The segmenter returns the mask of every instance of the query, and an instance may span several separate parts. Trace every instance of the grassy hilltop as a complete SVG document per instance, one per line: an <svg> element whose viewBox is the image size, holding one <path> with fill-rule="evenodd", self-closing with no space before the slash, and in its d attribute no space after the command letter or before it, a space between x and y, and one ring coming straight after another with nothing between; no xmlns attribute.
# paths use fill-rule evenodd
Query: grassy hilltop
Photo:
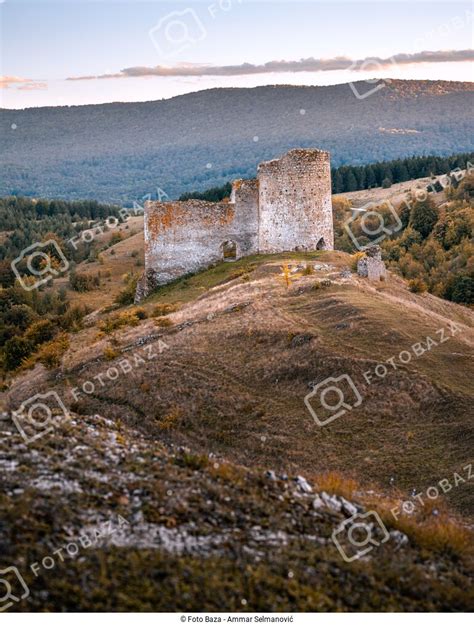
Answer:
<svg viewBox="0 0 474 625"><path fill-rule="evenodd" d="M381 245L390 270L386 281L373 283L356 275L357 254L339 251L254 256L218 265L159 289L139 306L132 305L136 278L143 269L143 218L137 215L111 228L96 225L91 245L81 244L71 257L72 269L41 290L26 291L12 281L9 258L2 263L0 299L3 328L0 465L2 469L0 545L5 563L18 567L30 589L30 596L18 604L18 610L61 611L151 610L322 611L469 611L474 604L470 586L473 572L472 360L469 355L474 339L472 307L437 297L413 282L413 276L422 276L430 290L443 294L452 277L461 280L463 297L469 297L471 177L456 189L441 192L403 216L405 229ZM58 203L17 201L2 238L4 254L11 254L32 237L57 225L58 246L74 234L83 237L91 217L115 215L116 208L87 203L70 206L64 219ZM333 198L337 246L345 249L348 236L341 224L353 204L392 202L398 207L427 181L412 181L386 189L364 190ZM340 526L355 514L373 517L376 512L385 528L374 529L375 545L363 558L344 561L332 537L338 531L343 549L352 548ZM53 428L33 441L24 441L9 415L38 394L53 405ZM303 399L328 378L340 386L351 409L323 427L318 426ZM14 231L23 205L36 216L18 239ZM309 401L320 417L319 395Z"/></svg>

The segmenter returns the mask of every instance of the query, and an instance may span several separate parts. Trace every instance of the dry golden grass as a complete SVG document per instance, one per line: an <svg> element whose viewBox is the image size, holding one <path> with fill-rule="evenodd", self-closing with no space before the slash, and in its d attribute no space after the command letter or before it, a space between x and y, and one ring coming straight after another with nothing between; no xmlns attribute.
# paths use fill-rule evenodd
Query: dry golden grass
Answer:
<svg viewBox="0 0 474 625"><path fill-rule="evenodd" d="M441 552L450 552L458 556L467 558L474 556L473 552L472 533L459 522L444 514L437 517L433 516L424 520L413 518L406 516L399 518L395 525L397 529L403 532L418 545L431 551Z"/></svg>
<svg viewBox="0 0 474 625"><path fill-rule="evenodd" d="M412 514L401 513L401 505L404 499L403 494L397 491L393 494L380 494L380 488L375 484L362 483L340 472L331 471L313 476L313 482L318 492L325 491L330 494L341 496L351 501L357 501L363 504L365 508L377 511L387 527L396 529L407 535L409 539L420 547L430 551L447 553L468 559L474 555L473 542L473 534L463 524L460 518L450 510L445 501L440 498L435 501L425 501L423 505L419 504ZM392 510L398 511L395 515Z"/></svg>
<svg viewBox="0 0 474 625"><path fill-rule="evenodd" d="M115 348L111 346L107 346L104 350L104 356L106 360L110 361L115 359L119 356L121 352Z"/></svg>
<svg viewBox="0 0 474 625"><path fill-rule="evenodd" d="M150 317L159 317L164 316L179 310L179 303L172 304L166 303L164 304L158 304L153 306Z"/></svg>
<svg viewBox="0 0 474 625"><path fill-rule="evenodd" d="M460 516L453 512L449 507L444 499L426 500L423 505L417 503L412 514L404 513L401 509L402 498L399 493L399 499L395 499L385 496L379 500L377 507L383 521L390 527L394 527L405 534L420 547L432 551L446 553L468 559L474 557L473 533L464 524ZM396 509L396 515L392 512Z"/></svg>
<svg viewBox="0 0 474 625"><path fill-rule="evenodd" d="M143 217L131 217L126 223L97 237L94 241L106 244L110 243L114 232L120 232L122 239L111 247L101 252L98 259L92 262L85 262L78 265L77 271L95 275L99 270L104 278L99 290L82 293L75 292L70 289L67 276L54 281L55 287L65 286L68 291L68 295L73 303L86 304L95 310L103 308L111 305L123 287L122 276L133 269L138 275L143 272L144 257L143 224Z"/></svg>
<svg viewBox="0 0 474 625"><path fill-rule="evenodd" d="M183 415L181 410L178 406L174 406L169 412L165 414L159 422L158 426L160 430L169 430L173 429L177 427Z"/></svg>
<svg viewBox="0 0 474 625"><path fill-rule="evenodd" d="M342 496L350 500L356 492L360 492L361 488L357 481L337 471L328 471L314 476L314 480L315 486L318 491L325 491L331 494Z"/></svg>
<svg viewBox="0 0 474 625"><path fill-rule="evenodd" d="M169 318L165 317L159 317L154 320L154 322L155 326L164 328L173 326L173 322Z"/></svg>
<svg viewBox="0 0 474 625"><path fill-rule="evenodd" d="M245 479L245 470L231 463L220 460L209 464L208 471L213 477L218 478L226 482L229 482L235 485L242 484Z"/></svg>

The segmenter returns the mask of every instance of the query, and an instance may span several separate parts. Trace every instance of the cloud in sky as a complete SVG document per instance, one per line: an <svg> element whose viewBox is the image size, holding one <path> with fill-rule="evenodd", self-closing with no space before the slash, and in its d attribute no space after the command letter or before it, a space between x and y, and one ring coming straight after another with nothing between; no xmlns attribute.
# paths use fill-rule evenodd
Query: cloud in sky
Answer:
<svg viewBox="0 0 474 625"><path fill-rule="evenodd" d="M43 82L27 82L17 87L18 90L30 91L37 90L45 90L48 88L47 83Z"/></svg>
<svg viewBox="0 0 474 625"><path fill-rule="evenodd" d="M362 71L382 71L388 67L396 65L408 65L426 63L465 62L474 60L474 50L448 50L446 51L426 51L409 54L400 53L388 58L372 57L356 60L341 56L327 59L316 59L312 57L295 61L272 61L259 65L248 63L224 66L184 63L171 67L159 65L153 67L139 66L125 68L116 73L97 75L70 77L66 80L84 80L125 78L157 76L162 77L216 76L238 76L259 74L276 73L313 72L340 70Z"/></svg>
<svg viewBox="0 0 474 625"><path fill-rule="evenodd" d="M15 86L20 90L40 90L47 89L47 82L40 82L29 78L25 78L14 76L0 76L0 89L8 89L11 85Z"/></svg>

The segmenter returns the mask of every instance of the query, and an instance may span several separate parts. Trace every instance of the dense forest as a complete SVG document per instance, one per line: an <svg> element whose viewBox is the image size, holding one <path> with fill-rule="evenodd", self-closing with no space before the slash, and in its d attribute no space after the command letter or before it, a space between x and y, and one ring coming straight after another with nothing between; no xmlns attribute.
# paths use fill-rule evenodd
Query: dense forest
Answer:
<svg viewBox="0 0 474 625"><path fill-rule="evenodd" d="M76 273L76 265L84 260L96 258L100 250L99 244L85 244L78 236L88 230L94 238L94 232L103 232L114 227L122 220L123 209L89 200L71 202L17 197L7 197L0 200L0 372L15 369L20 365L29 366L39 361L48 366L53 366L68 348L68 333L81 329L83 317L89 312L85 307L73 306L68 302L67 288L53 289L44 285L36 289L26 290L19 282L12 266L12 260L22 276L28 273L21 253L31 245L41 242L41 254L37 255L38 263L47 256L52 266L60 266L63 258L68 261L70 287L74 290L84 290L90 287L83 283L83 276ZM115 241L113 232L112 239L106 246L112 245ZM97 281L99 276L88 278Z"/></svg>
<svg viewBox="0 0 474 625"><path fill-rule="evenodd" d="M460 304L474 304L474 174L470 173L456 186L449 186L446 191L448 198L440 207L436 206L432 193L427 192L421 196L409 195L397 208L402 227L392 236L381 242L383 258L390 269L408 280L411 291L420 293L426 291ZM350 203L345 197L333 199L336 248L351 253L357 252L345 226L350 209ZM349 226L359 244L364 246L370 243L371 238L366 231L375 231L379 223L374 215L372 225L366 223L363 231L362 214ZM391 223L390 207L383 203L376 209L386 223Z"/></svg>
<svg viewBox="0 0 474 625"><path fill-rule="evenodd" d="M94 200L73 201L69 202L58 200L33 199L22 197L12 196L0 199L0 233L4 233L0 241L0 260L5 259L13 260L20 252L33 243L44 240L47 233L52 233L63 242L68 258L77 262L83 260L84 249L77 245L66 245L67 240L74 238L81 232L92 227L96 223L101 223L110 218L111 226L121 219L119 207L105 204L101 204ZM107 221L103 227L107 228Z"/></svg>
<svg viewBox="0 0 474 625"><path fill-rule="evenodd" d="M184 201L190 199L197 199L204 200L212 202L218 202L230 196L232 189L232 182L228 182L223 185L218 187L213 187L202 192L196 191L187 192L181 195L179 198L180 201Z"/></svg>
<svg viewBox="0 0 474 625"><path fill-rule="evenodd" d="M334 168L346 165L358 166L373 162L390 161L412 155L436 154L440 156L471 151L474 128L472 113L474 88L472 83L393 80L368 99L357 100L348 84L317 87L289 86L269 86L250 89L212 89L154 102L35 108L20 110L0 109L0 194L69 199L91 198L127 206L149 194L156 196L158 188L173 199L186 192L220 186L232 179L255 177L258 163L278 156L295 147L314 147L329 150Z"/></svg>
<svg viewBox="0 0 474 625"><path fill-rule="evenodd" d="M360 166L343 166L332 170L332 190L334 194L378 187L389 187L393 184L419 178L443 175L448 175L456 170L461 170L474 168L474 152L447 156L414 156L406 158Z"/></svg>

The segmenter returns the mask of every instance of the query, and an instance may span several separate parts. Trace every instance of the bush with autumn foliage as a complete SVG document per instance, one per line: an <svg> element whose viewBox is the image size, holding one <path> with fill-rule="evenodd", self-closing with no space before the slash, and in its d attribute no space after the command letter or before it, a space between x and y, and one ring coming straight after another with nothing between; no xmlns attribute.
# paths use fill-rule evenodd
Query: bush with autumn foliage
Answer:
<svg viewBox="0 0 474 625"><path fill-rule="evenodd" d="M422 292L426 289L431 293L460 304L474 304L474 245L473 241L474 211L474 174L469 173L458 187L449 189L447 194L448 200L439 207L435 205L432 193L427 193L420 199L410 195L397 209L402 227L391 237L384 240L381 244L383 257L389 268L409 281L411 289L415 292ZM335 198L334 205L335 231L336 248L349 252L354 252L354 246L343 226L351 204L345 198ZM369 244L371 239L362 228L361 218L359 216L350 226L361 245ZM382 203L377 209L388 225L393 221L389 206ZM365 219L375 221L368 224L368 230L376 230L377 224L375 215Z"/></svg>

